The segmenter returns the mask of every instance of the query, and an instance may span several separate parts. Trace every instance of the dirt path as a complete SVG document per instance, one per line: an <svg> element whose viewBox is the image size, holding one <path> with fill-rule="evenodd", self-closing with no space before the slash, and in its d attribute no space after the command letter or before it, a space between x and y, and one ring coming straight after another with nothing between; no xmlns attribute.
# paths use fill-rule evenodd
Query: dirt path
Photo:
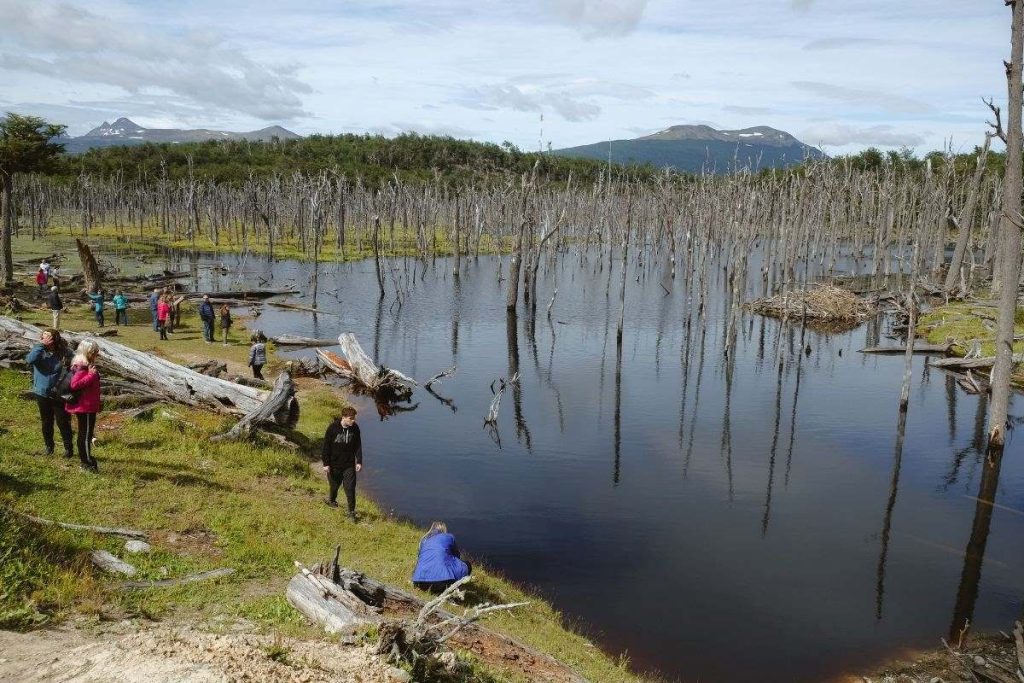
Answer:
<svg viewBox="0 0 1024 683"><path fill-rule="evenodd" d="M216 634L185 627L161 626L140 628L120 627L124 631L99 635L76 629L45 630L26 634L0 631L0 682L151 683L218 683L240 681L265 681L273 683L314 683L322 681L351 681L365 683L389 683L405 680L366 648L316 641L306 641L247 633Z"/></svg>

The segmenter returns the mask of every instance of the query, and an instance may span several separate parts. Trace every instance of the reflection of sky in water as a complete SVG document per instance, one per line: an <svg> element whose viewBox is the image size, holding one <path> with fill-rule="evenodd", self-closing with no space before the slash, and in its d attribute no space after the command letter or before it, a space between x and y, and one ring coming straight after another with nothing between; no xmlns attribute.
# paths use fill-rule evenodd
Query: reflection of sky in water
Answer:
<svg viewBox="0 0 1024 683"><path fill-rule="evenodd" d="M709 680L813 680L868 663L900 646L934 647L949 629L981 477L981 459L972 446L979 403L916 357L906 437L884 571L882 617L877 619L881 538L891 481L902 357L861 356L857 349L885 340L879 322L833 337L806 332L811 354L800 357L799 329L786 329L781 338L785 363L779 391L775 321L746 316L737 332L735 368L729 373L722 356L725 331L721 268L713 269L707 326L684 331L687 302L681 279L665 280L659 265L645 272L630 266L620 392L621 448L616 459L615 326L618 314L617 257L609 284L608 259L567 254L541 270L535 332L521 313L516 328L523 428L517 429L514 395L506 393L499 418L500 450L482 428L493 379L510 374L509 341L496 258L467 259L457 287L450 260L389 262L388 297L380 308L370 262L322 265L320 306L332 315L313 316L266 307L257 325L267 332L326 337L353 330L371 355L422 380L456 363L459 373L435 389L458 409L454 412L422 390L414 395L415 410L380 423L367 399L360 399L368 466L362 481L383 506L422 524L442 517L457 534L461 544L513 579L535 587L612 648L628 650L634 662L672 675ZM999 484L998 504L993 516L974 619L978 628L1005 628L1020 612L1024 554L1024 473L1019 446L1010 443ZM258 286L307 290L311 265L224 257L193 262L196 289L226 290ZM550 322L544 313L555 285L559 289ZM188 258L166 263L171 270L190 270ZM225 276L205 267L216 261L229 267ZM401 307L393 302L396 279L403 291Z"/></svg>

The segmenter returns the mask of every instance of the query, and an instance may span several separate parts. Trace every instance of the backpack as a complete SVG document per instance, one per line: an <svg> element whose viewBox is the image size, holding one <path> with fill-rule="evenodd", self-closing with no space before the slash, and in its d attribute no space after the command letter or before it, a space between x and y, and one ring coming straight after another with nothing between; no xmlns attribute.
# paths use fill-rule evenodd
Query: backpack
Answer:
<svg viewBox="0 0 1024 683"><path fill-rule="evenodd" d="M72 372L62 366L57 381L52 385L48 391L48 396L53 399L62 401L66 404L72 404L77 400L78 392L71 389L71 383L73 376Z"/></svg>

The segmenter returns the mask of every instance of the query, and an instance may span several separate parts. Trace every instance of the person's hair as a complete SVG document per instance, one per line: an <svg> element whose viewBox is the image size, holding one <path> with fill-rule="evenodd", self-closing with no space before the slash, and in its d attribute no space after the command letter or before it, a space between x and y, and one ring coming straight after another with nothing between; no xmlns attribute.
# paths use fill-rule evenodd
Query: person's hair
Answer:
<svg viewBox="0 0 1024 683"><path fill-rule="evenodd" d="M63 360L67 353L68 349L67 343L56 328L45 328L42 334L49 334L53 342L53 353Z"/></svg>
<svg viewBox="0 0 1024 683"><path fill-rule="evenodd" d="M99 346L95 341L89 340L82 340L79 344L76 350L72 365L91 364L94 362L100 351Z"/></svg>
<svg viewBox="0 0 1024 683"><path fill-rule="evenodd" d="M352 417L354 418L357 414L357 410L353 407L347 406L342 408L340 412L340 417Z"/></svg>
<svg viewBox="0 0 1024 683"><path fill-rule="evenodd" d="M254 343L264 343L268 340L261 330L256 330L253 334L251 338Z"/></svg>
<svg viewBox="0 0 1024 683"><path fill-rule="evenodd" d="M442 533L447 533L447 528L446 524L442 521L433 521L429 529L423 538L427 538L434 535Z"/></svg>
<svg viewBox="0 0 1024 683"><path fill-rule="evenodd" d="M52 285L54 286L51 286L51 291L58 291L58 287L56 285Z"/></svg>
<svg viewBox="0 0 1024 683"><path fill-rule="evenodd" d="M161 291L160 288L154 288L153 291L155 293L159 293Z"/></svg>
<svg viewBox="0 0 1024 683"><path fill-rule="evenodd" d="M203 294L202 298L205 300L209 299L209 294Z"/></svg>

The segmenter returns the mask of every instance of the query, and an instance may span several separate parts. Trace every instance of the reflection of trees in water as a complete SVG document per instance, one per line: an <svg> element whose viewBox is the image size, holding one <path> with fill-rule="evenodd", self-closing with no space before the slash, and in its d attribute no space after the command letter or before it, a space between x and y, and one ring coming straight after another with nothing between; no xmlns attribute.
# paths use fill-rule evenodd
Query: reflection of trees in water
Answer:
<svg viewBox="0 0 1024 683"><path fill-rule="evenodd" d="M520 366L518 338L518 320L514 310L507 310L506 315L506 333L508 364L508 378L518 377L520 370ZM522 395L521 382L517 381L512 383L513 406L517 437L527 450L532 452L532 438L523 413L522 404Z"/></svg>
<svg viewBox="0 0 1024 683"><path fill-rule="evenodd" d="M889 493L886 506L881 537L881 545L876 574L876 620L881 620L883 611L885 574L893 513L898 493L898 488L903 450L907 414L907 410L900 410Z"/></svg>
<svg viewBox="0 0 1024 683"><path fill-rule="evenodd" d="M964 554L964 563L949 631L949 642L956 643L967 635L978 595L983 562L995 503L1001 466L1002 451L994 448L985 459L981 483L979 489L971 532Z"/></svg>

